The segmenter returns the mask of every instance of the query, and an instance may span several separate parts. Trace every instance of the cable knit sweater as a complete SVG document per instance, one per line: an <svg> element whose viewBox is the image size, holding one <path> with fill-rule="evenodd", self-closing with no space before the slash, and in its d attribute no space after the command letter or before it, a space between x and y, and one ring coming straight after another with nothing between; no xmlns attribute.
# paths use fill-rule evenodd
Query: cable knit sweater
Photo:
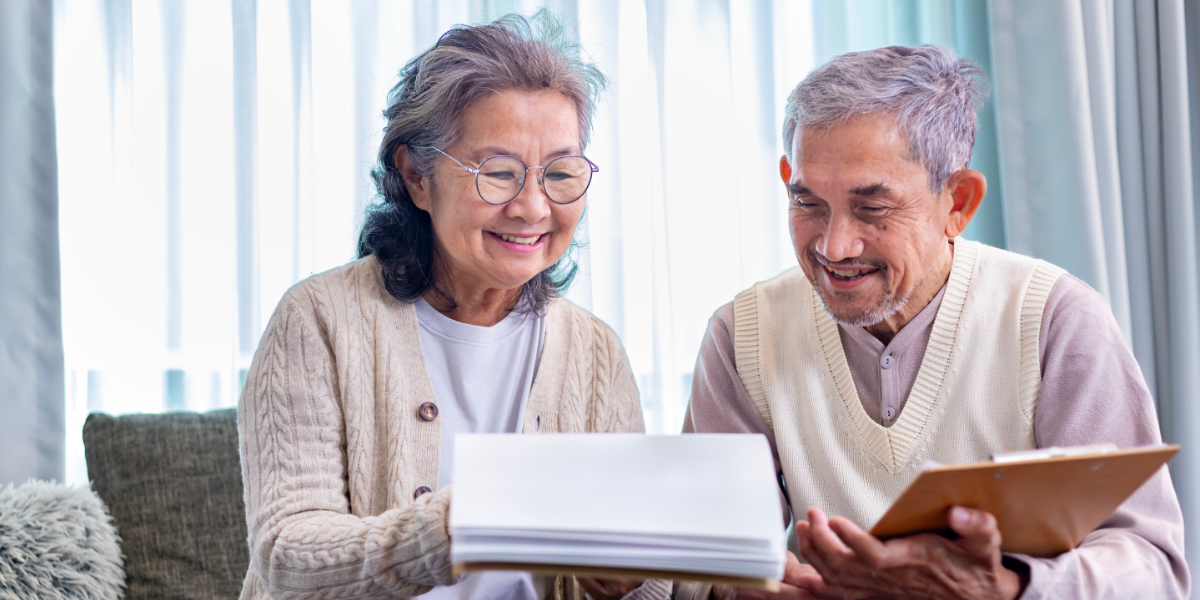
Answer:
<svg viewBox="0 0 1200 600"><path fill-rule="evenodd" d="M420 488L438 489L440 419L422 420L417 410L423 402L437 402L424 360L414 307L393 298L384 288L377 259L368 257L300 282L282 298L264 334L247 378L239 406L240 445L251 559L241 598L394 598L415 595L455 581L451 570L447 522L452 486L420 495ZM543 354L528 398L523 432L640 432L644 430L636 385L618 337L598 319L568 301L559 298L549 303ZM650 582L634 593L639 597L663 597L671 591L667 582ZM572 581L550 587L571 597L579 594Z"/></svg>

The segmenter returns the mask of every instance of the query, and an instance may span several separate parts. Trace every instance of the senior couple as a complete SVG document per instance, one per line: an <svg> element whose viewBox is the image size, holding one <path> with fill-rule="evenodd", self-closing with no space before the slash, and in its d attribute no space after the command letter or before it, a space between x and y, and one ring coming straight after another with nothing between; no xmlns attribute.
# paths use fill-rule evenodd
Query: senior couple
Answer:
<svg viewBox="0 0 1200 600"><path fill-rule="evenodd" d="M1164 468L1077 548L1051 560L1003 553L994 517L958 506L949 513L957 538L921 535L881 542L865 532L929 459L951 463L983 460L992 452L1104 442L1133 446L1160 442L1152 398L1103 298L1053 265L958 238L986 195L985 177L968 168L985 83L977 67L938 47L888 48L839 56L810 74L788 97L780 175L789 197L788 215L798 266L741 293L714 314L699 354L685 432L756 432L768 437L781 481L782 528L795 522L781 598L1184 598L1189 591L1180 508ZM356 261L304 281L287 292L266 329L241 397L239 423L251 559L242 598L678 598L777 597L765 592L679 582L548 578L513 572L452 574L447 526L454 434L465 432L642 432L638 390L618 337L600 320L559 296L575 272L567 256L596 166L584 156L595 100L604 78L572 48L518 17L454 29L406 66L388 98L386 133L372 174L381 200L367 212Z"/></svg>

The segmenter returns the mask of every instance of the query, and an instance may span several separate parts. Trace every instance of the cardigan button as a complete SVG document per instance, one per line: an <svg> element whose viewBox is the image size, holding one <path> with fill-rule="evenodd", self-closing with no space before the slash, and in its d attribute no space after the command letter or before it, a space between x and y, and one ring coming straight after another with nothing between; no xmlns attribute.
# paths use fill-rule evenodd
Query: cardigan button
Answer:
<svg viewBox="0 0 1200 600"><path fill-rule="evenodd" d="M415 500L424 494L432 492L432 489L426 486L419 486L415 491L413 495L413 499Z"/></svg>
<svg viewBox="0 0 1200 600"><path fill-rule="evenodd" d="M439 410L435 403L429 402L425 402L420 405L418 409L418 414L420 418L426 421L432 421L438 416Z"/></svg>

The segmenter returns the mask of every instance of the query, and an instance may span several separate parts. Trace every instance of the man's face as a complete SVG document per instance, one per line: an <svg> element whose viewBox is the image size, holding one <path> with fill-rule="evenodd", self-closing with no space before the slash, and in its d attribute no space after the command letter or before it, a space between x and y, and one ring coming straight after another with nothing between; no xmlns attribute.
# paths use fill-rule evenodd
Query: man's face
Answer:
<svg viewBox="0 0 1200 600"><path fill-rule="evenodd" d="M953 203L949 193L932 194L924 167L909 157L906 138L889 113L858 116L831 128L803 128L798 132L793 170L786 160L781 161L781 173L790 192L789 218L793 242L800 265L816 289L828 313L842 325L867 327L886 322L895 333L928 303L944 283L953 260L946 230Z"/></svg>

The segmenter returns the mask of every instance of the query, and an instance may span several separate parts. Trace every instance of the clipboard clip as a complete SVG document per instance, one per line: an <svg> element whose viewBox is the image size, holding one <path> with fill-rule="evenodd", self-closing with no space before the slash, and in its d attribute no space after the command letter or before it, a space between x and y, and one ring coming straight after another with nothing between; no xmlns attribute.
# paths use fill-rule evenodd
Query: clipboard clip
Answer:
<svg viewBox="0 0 1200 600"><path fill-rule="evenodd" d="M1037 460L1059 457L1068 457L1095 454L1104 454L1119 451L1118 445L1111 443L1103 443L1090 445L1063 447L1054 446L1040 449L993 454L990 459L995 463L1006 463L1022 461Z"/></svg>

